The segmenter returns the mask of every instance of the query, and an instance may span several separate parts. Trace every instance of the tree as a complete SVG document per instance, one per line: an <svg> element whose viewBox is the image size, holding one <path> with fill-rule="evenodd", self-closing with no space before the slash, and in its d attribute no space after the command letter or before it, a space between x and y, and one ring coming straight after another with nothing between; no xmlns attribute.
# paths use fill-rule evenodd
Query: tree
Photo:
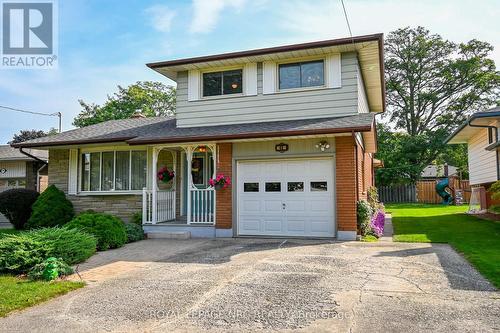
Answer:
<svg viewBox="0 0 500 333"><path fill-rule="evenodd" d="M140 81L127 87L118 86L118 92L111 96L108 96L107 101L102 105L98 105L93 103L89 104L80 99L79 102L83 109L74 120L73 125L79 127L83 127L109 120L130 118L135 112L140 111L145 117L162 116L172 116L175 114L176 96L176 88L159 82L144 81Z"/></svg>
<svg viewBox="0 0 500 333"><path fill-rule="evenodd" d="M495 104L500 100L500 74L496 69L494 61L488 57L493 48L490 44L476 40L458 44L445 40L437 34L432 34L422 26L415 29L407 28L399 29L389 34L385 44L387 95L388 116L397 129L403 129L412 136L435 130L442 129L449 131L454 129L466 119L469 114Z"/></svg>
<svg viewBox="0 0 500 333"><path fill-rule="evenodd" d="M12 141L9 142L9 144L24 142L30 140L34 139L51 135L57 134L58 132L55 128L51 128L48 132L46 132L42 130L37 130L33 129L29 130L20 130L18 134L14 134Z"/></svg>
<svg viewBox="0 0 500 333"><path fill-rule="evenodd" d="M387 100L387 111L384 117L391 126L385 125L379 126L378 136L379 142L379 152L377 156L384 161L384 168L377 171L377 181L379 185L414 182L418 180L423 169L430 164L454 161L460 163L459 167L465 168L467 159L464 148L446 146L444 141L470 114L498 103L500 98L500 74L496 69L494 61L488 58L493 48L490 44L476 40L458 44L446 40L422 27L416 29L408 28L399 29L389 34L385 46L385 60Z"/></svg>

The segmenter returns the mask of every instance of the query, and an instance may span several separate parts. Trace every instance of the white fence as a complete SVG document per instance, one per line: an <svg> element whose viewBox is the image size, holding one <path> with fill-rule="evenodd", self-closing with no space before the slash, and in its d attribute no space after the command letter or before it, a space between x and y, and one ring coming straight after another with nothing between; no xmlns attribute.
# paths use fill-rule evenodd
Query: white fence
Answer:
<svg viewBox="0 0 500 333"><path fill-rule="evenodd" d="M143 223L155 223L168 221L175 220L176 216L176 192L171 190L169 191L157 191L154 194L153 191L143 189ZM156 198L156 206L154 202Z"/></svg>
<svg viewBox="0 0 500 333"><path fill-rule="evenodd" d="M205 223L215 224L215 207L216 191L212 188L207 189L190 189L190 196L191 200L188 200L188 224Z"/></svg>

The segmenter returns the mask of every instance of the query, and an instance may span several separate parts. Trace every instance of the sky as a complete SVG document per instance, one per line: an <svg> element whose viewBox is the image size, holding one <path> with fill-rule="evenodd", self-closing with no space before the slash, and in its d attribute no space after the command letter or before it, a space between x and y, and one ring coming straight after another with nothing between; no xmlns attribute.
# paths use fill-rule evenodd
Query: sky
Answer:
<svg viewBox="0 0 500 333"><path fill-rule="evenodd" d="M57 69L0 69L0 105L46 113L63 112L63 130L71 129L73 119L81 110L78 100L100 104L116 91L116 85L126 86L137 81L154 80L174 85L175 83L146 67L146 63L150 62L319 40L345 37L349 35L340 0L185 0L181 1L149 0L58 0L58 23L59 65ZM401 27L420 25L454 42L465 42L474 38L491 43L496 48L491 56L500 67L500 31L498 27L500 0L344 0L353 35L387 33ZM49 129L57 126L57 118L31 115L0 109L0 144L8 142L20 129Z"/></svg>

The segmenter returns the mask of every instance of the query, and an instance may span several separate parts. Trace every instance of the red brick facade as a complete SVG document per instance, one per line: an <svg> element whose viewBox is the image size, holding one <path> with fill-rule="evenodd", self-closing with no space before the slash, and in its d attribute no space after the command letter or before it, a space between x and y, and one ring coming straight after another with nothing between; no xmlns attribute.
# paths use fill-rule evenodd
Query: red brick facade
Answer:
<svg viewBox="0 0 500 333"><path fill-rule="evenodd" d="M357 197L356 180L356 159L355 142L352 136L336 137L336 205L338 230L343 231L357 231L356 206Z"/></svg>
<svg viewBox="0 0 500 333"><path fill-rule="evenodd" d="M217 191L216 208L216 228L221 229L232 229L232 196L233 184L231 186L225 189ZM217 145L218 149L217 154L217 174L221 173L230 178L234 182L232 175L232 143L222 143Z"/></svg>

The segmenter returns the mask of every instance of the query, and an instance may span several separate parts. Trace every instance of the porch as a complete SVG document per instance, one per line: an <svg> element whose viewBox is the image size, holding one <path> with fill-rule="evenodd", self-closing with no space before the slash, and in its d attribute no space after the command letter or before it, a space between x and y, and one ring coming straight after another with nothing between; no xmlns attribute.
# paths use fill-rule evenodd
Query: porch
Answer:
<svg viewBox="0 0 500 333"><path fill-rule="evenodd" d="M217 154L217 144L199 144L195 145L158 146L152 147L152 162L148 163L149 187L143 189L142 198L142 219L144 225L170 227L168 228L191 226L215 226L216 220L216 192L214 187L209 185L209 178L215 178Z"/></svg>

